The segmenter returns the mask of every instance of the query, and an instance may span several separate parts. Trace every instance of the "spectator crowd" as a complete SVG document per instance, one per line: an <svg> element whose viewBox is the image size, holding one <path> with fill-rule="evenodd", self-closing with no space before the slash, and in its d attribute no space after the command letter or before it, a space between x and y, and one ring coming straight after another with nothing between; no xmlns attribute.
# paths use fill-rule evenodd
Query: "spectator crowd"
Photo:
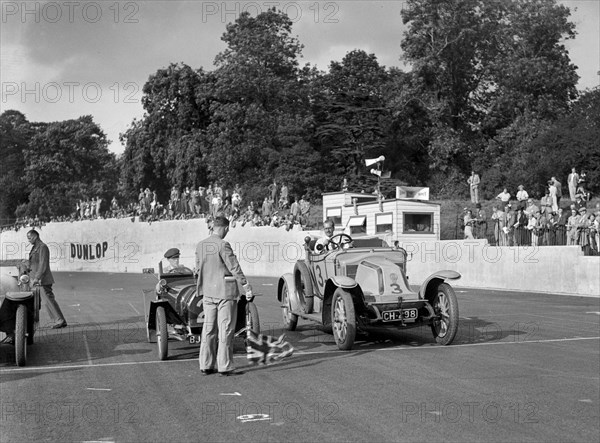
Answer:
<svg viewBox="0 0 600 443"><path fill-rule="evenodd" d="M81 199L74 204L74 212L69 216L55 217L49 221L69 221L90 220L102 218L129 218L133 221L137 220L150 223L163 220L181 220L195 218L203 218L210 224L217 215L224 215L229 219L233 228L237 225L246 226L260 226L283 227L289 230L296 226L303 228L309 223L311 204L306 197L290 196L289 189L286 184L273 181L266 190L264 200L260 203L245 200L241 188L238 184L231 190L222 188L218 182L209 183L207 187L190 188L186 187L181 189L175 186L171 189L169 199L164 204L160 202L156 191L152 191L148 188L140 188L136 201L121 205L116 197L112 198L106 210L102 211L102 198L98 196L90 199ZM43 223L37 219L18 219L14 225L3 226L1 230L16 229L26 226L39 226Z"/></svg>
<svg viewBox="0 0 600 443"><path fill-rule="evenodd" d="M480 183L479 177L473 180L474 172L468 182L471 189L471 202L476 204L474 209L464 208L463 222L465 239L484 238L491 244L502 246L579 245L586 255L599 255L600 236L600 202L593 208L588 208L591 195L586 189L586 175L583 170L579 175L574 167L567 179L569 194L569 205L564 204L562 185L554 176L546 184L544 194L537 202L522 185L518 186L514 199L507 187L494 198L498 201L492 208L489 216L478 200L477 193L473 191L473 182Z"/></svg>

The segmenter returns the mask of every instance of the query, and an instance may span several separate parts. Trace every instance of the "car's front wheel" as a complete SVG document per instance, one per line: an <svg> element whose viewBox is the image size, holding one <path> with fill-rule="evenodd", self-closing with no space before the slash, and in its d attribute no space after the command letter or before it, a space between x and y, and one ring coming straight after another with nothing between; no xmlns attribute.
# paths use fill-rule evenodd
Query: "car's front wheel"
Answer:
<svg viewBox="0 0 600 443"><path fill-rule="evenodd" d="M26 335L27 329L27 308L24 304L20 304L17 309L16 314L16 318L14 339L16 359L17 366L25 366L27 358L27 339Z"/></svg>
<svg viewBox="0 0 600 443"><path fill-rule="evenodd" d="M281 302L283 322L284 328L290 331L294 331L296 329L298 320L298 316L292 313L291 310L289 298L289 288L288 284L284 280L281 292Z"/></svg>
<svg viewBox="0 0 600 443"><path fill-rule="evenodd" d="M436 342L442 345L447 345L451 344L455 337L458 330L459 319L458 302L453 288L448 283L442 283L436 288L436 293L432 300L432 306L438 318L434 319L431 328Z"/></svg>
<svg viewBox="0 0 600 443"><path fill-rule="evenodd" d="M353 346L356 334L356 321L354 305L352 297L350 293L341 288L337 288L333 296L332 303L332 327L334 338L340 350L350 350Z"/></svg>
<svg viewBox="0 0 600 443"><path fill-rule="evenodd" d="M158 306L156 309L156 326L157 336L158 352L158 356L160 360L166 360L168 353L168 331L165 310L163 306Z"/></svg>
<svg viewBox="0 0 600 443"><path fill-rule="evenodd" d="M301 306L305 313L308 314L312 313L314 304L313 287L310 273L308 268L302 260L295 263L294 272L294 277L296 289Z"/></svg>

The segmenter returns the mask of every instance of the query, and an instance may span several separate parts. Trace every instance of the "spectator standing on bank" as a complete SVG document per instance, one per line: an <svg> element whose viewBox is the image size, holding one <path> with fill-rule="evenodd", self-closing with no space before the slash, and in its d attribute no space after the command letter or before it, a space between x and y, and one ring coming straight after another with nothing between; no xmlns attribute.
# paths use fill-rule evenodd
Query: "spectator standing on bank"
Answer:
<svg viewBox="0 0 600 443"><path fill-rule="evenodd" d="M297 195L296 197L295 195L294 200L294 201L291 205L290 209L290 213L292 222L296 222L299 221L301 213Z"/></svg>
<svg viewBox="0 0 600 443"><path fill-rule="evenodd" d="M544 196L540 199L540 210L542 214L546 214L547 213L552 212L552 201L550 195L550 191L548 187L547 189L546 187Z"/></svg>
<svg viewBox="0 0 600 443"><path fill-rule="evenodd" d="M540 212L540 208L534 204L534 202L532 198L529 198L527 201L527 205L524 211L526 215L532 214L535 215L539 210Z"/></svg>
<svg viewBox="0 0 600 443"><path fill-rule="evenodd" d="M308 224L309 220L311 205L307 198L302 197L299 203L300 207L301 215L301 224L302 226L306 226Z"/></svg>
<svg viewBox="0 0 600 443"><path fill-rule="evenodd" d="M479 201L478 188L480 183L480 179L479 175L475 173L476 172L472 170L471 175L467 181L469 185L470 189L471 202L475 204L479 203Z"/></svg>
<svg viewBox="0 0 600 443"><path fill-rule="evenodd" d="M280 191L279 208L281 210L285 209L289 207L289 200L288 187L284 184L286 183L282 183Z"/></svg>
<svg viewBox="0 0 600 443"><path fill-rule="evenodd" d="M268 189L271 195L271 199L275 204L278 200L277 201L278 191L278 186L275 180L273 180L273 183L268 186Z"/></svg>
<svg viewBox="0 0 600 443"><path fill-rule="evenodd" d="M474 239L473 232L473 226L475 223L476 219L472 217L472 212L469 208L464 208L464 210L465 214L463 219L464 225L464 238L467 239Z"/></svg>
<svg viewBox="0 0 600 443"><path fill-rule="evenodd" d="M476 205L477 212L476 217L476 223L477 229L476 238L483 239L487 239L487 226L488 226L486 213L479 202Z"/></svg>
<svg viewBox="0 0 600 443"><path fill-rule="evenodd" d="M579 181L579 174L577 174L576 170L577 169L573 167L571 172L568 176L567 181L571 201L575 201L575 197L577 188Z"/></svg>
<svg viewBox="0 0 600 443"><path fill-rule="evenodd" d="M507 188L504 188L502 192L496 196L496 199L500 200L503 207L505 207L509 204L511 195L508 191Z"/></svg>
<svg viewBox="0 0 600 443"><path fill-rule="evenodd" d="M272 202L270 201L269 197L265 197L261 208L261 212L263 217L271 217L272 212L273 208Z"/></svg>
<svg viewBox="0 0 600 443"><path fill-rule="evenodd" d="M497 206L493 206L492 208L492 212L491 216L492 222L494 225L494 233L495 245L497 246L499 245L500 233L501 228L500 225L500 219L503 215L503 212L498 210Z"/></svg>
<svg viewBox="0 0 600 443"><path fill-rule="evenodd" d="M571 215L568 219L566 227L567 233L567 245L576 245L578 241L577 231L577 227L579 223L579 218L578 213L576 209L571 209Z"/></svg>
<svg viewBox="0 0 600 443"><path fill-rule="evenodd" d="M547 184L548 185L550 200L551 210L547 212L546 216L547 215L552 212L556 212L558 209L557 189L552 180L549 180Z"/></svg>
<svg viewBox="0 0 600 443"><path fill-rule="evenodd" d="M207 375L217 370L221 376L234 375L233 350L233 341L237 316L237 306L239 295L238 285L244 289L246 299L249 303L253 298L252 290L229 243L224 240L229 230L229 219L219 216L214 219L212 235L198 243L196 250L196 268L198 273L197 288L197 293L203 295L204 325L202 331L202 337L199 356L199 366L203 375ZM233 276L237 282L228 284L226 280L226 276Z"/></svg>
<svg viewBox="0 0 600 443"><path fill-rule="evenodd" d="M562 184L553 176L551 179L551 180L556 188L557 190L557 205L560 206L560 201L562 197Z"/></svg>
<svg viewBox="0 0 600 443"><path fill-rule="evenodd" d="M47 245L41 241L39 234L36 230L30 230L27 234L27 239L33 246L29 256L29 261L31 270L30 275L34 286L41 286L40 294L45 303L47 311L54 323L52 328L57 329L66 327L67 323L61 310L55 298L52 288L54 280L50 267L50 258L49 249Z"/></svg>
<svg viewBox="0 0 600 443"><path fill-rule="evenodd" d="M524 186L523 185L519 185L518 187L518 191L516 195L516 198L518 202L518 207L524 209L526 206L526 202L528 201L529 197L528 192L524 190Z"/></svg>

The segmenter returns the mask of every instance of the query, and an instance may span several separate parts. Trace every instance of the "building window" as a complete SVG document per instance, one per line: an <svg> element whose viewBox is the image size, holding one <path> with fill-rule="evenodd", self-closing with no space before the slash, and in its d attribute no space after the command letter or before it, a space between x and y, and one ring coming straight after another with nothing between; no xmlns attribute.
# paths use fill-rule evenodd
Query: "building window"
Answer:
<svg viewBox="0 0 600 443"><path fill-rule="evenodd" d="M376 233L384 233L393 231L393 213L386 213L384 214L375 214Z"/></svg>
<svg viewBox="0 0 600 443"><path fill-rule="evenodd" d="M404 213L404 226L403 233L416 233L433 234L433 213Z"/></svg>
<svg viewBox="0 0 600 443"><path fill-rule="evenodd" d="M356 217L351 217L349 220L348 225L350 229L350 234L365 234L366 232L366 216L354 216Z"/></svg>
<svg viewBox="0 0 600 443"><path fill-rule="evenodd" d="M342 223L342 208L340 207L334 207L332 208L327 208L326 211L326 219L330 219L334 222L335 226L340 226Z"/></svg>

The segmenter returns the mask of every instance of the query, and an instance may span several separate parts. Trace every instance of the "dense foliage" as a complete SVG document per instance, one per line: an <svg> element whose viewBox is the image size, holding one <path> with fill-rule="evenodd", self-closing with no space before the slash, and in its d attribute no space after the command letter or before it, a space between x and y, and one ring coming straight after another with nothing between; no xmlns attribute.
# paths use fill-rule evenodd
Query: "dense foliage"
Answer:
<svg viewBox="0 0 600 443"><path fill-rule="evenodd" d="M174 63L151 74L143 89L144 118L134 121L121 139L126 151L117 159L108 152L106 136L90 117L55 123L32 123L15 110L0 115L0 146L2 155L0 217L68 215L77 199L98 195L108 201L114 193L127 200L134 200L140 187L156 190L161 201L167 200L171 187L195 187L217 181L226 189L240 183L247 199L262 200L272 179L288 184L291 193L316 198L323 192L339 190L345 177L351 190L371 192L377 181L365 166L364 159L386 155L385 169L392 172L392 178L383 181L388 194L396 184L429 186L435 198L460 197L467 195L466 179L473 168L481 175L484 197L493 197L505 186L513 190L521 183L537 197L551 175L564 179L572 167L586 170L591 192L600 192L600 88L578 94L576 70L563 43L576 35L567 7L552 0L407 0L401 19L407 28L400 44L409 72L381 67L375 55L356 48L339 61L332 61L326 73L299 63L304 46L292 34L292 21L284 14L273 9L254 17L245 12L227 26L222 38L228 47L216 57L214 71Z"/></svg>

